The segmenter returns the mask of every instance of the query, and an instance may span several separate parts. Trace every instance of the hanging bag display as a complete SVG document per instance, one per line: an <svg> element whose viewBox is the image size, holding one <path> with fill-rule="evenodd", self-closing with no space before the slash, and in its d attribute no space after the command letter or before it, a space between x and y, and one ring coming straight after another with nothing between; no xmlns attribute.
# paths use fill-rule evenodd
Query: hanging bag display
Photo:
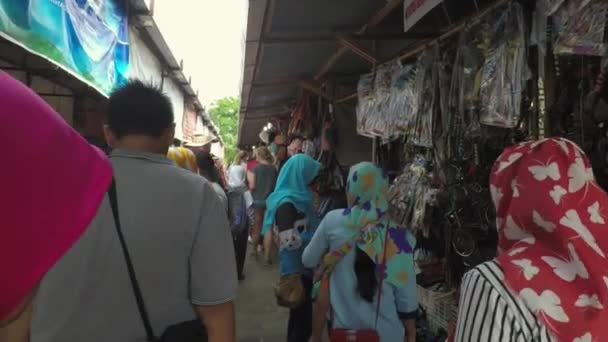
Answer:
<svg viewBox="0 0 608 342"><path fill-rule="evenodd" d="M310 95L305 91L292 113L292 118L288 130L288 135L301 135L305 137L309 137L313 135L312 121L310 117Z"/></svg>
<svg viewBox="0 0 608 342"><path fill-rule="evenodd" d="M201 322L197 319L176 324L168 327L159 339L155 336L145 304L144 300L131 259L129 251L122 231L119 213L117 196L116 183L113 179L108 193L116 229L120 242L126 264L137 305L146 333L146 342L203 342L207 341L207 334Z"/></svg>

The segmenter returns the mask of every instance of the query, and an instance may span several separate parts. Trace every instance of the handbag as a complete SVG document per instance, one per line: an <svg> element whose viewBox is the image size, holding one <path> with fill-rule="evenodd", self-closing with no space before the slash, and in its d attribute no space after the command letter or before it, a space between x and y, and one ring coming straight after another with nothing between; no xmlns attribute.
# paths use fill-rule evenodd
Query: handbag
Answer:
<svg viewBox="0 0 608 342"><path fill-rule="evenodd" d="M301 306L305 301L305 292L301 278L301 274L297 273L283 277L274 285L274 291L277 302L279 306L291 309Z"/></svg>
<svg viewBox="0 0 608 342"><path fill-rule="evenodd" d="M378 300L376 308L376 315L374 329L337 329L329 328L329 338L331 342L380 342L380 337L377 331L378 319L382 296L382 288L384 277L381 276L378 286ZM384 274L384 271L386 263L387 243L388 237L388 228L386 231L382 263L380 266L380 270L379 274ZM327 275L326 279L328 283L326 287L330 298L329 274ZM331 306L331 301L329 301L330 305L330 321L333 321L333 309Z"/></svg>
<svg viewBox="0 0 608 342"><path fill-rule="evenodd" d="M207 341L207 336L203 324L198 320L193 320L184 322L169 326L164 332L159 340L155 335L149 317L141 291L121 227L119 214L116 185L115 179L113 179L108 193L117 232L128 271L132 288L137 304L139 313L143 323L146 333L146 342L196 342Z"/></svg>

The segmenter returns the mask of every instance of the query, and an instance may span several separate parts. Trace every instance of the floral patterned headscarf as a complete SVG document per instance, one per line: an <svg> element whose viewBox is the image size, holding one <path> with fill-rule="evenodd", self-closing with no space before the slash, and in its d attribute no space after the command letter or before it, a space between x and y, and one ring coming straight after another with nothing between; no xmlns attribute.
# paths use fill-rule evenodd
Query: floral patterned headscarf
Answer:
<svg viewBox="0 0 608 342"><path fill-rule="evenodd" d="M494 165L490 185L493 200L497 210L497 224L499 235L499 263L504 270L506 283L512 292L522 298L528 307L559 341L608 341L608 330L603 326L608 320L608 262L605 255L608 251L608 196L596 183L588 159L577 145L565 139L558 138L524 143L506 149Z"/></svg>
<svg viewBox="0 0 608 342"><path fill-rule="evenodd" d="M171 147L168 152L167 158L171 160L178 166L184 169L197 173L198 167L196 157L194 153L189 149L185 147Z"/></svg>
<svg viewBox="0 0 608 342"><path fill-rule="evenodd" d="M373 164L368 162L364 162L353 166L350 171L346 190L349 206L344 212L344 226L360 234L357 246L367 254L377 265L381 265L384 257L385 237L387 237L386 246L385 281L399 287L404 285L408 278L414 276L413 261L413 248L415 244L415 238L408 230L400 226L389 218L388 211L389 207L387 195L388 189L388 177L383 171Z"/></svg>

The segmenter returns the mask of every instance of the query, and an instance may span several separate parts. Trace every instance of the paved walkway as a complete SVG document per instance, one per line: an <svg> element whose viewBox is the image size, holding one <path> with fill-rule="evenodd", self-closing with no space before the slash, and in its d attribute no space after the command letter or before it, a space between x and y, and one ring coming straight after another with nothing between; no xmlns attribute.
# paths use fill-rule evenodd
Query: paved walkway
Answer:
<svg viewBox="0 0 608 342"><path fill-rule="evenodd" d="M248 256L244 272L246 277L241 283L239 291L239 296L236 303L237 313L236 317L237 329L237 341L242 342L285 342L286 338L286 331L288 314L287 310L277 306L274 296L272 287L274 283L278 278L278 270L276 266L270 267L265 267Z"/></svg>

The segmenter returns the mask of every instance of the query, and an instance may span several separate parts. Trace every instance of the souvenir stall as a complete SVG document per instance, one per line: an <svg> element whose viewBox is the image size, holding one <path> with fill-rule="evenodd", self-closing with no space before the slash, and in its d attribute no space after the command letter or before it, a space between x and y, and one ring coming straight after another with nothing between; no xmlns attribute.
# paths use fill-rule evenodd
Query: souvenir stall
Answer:
<svg viewBox="0 0 608 342"><path fill-rule="evenodd" d="M301 151L322 163L323 169L320 178L319 191L320 197L316 206L319 217L324 217L327 212L337 208L342 208L346 207L345 190L346 168L340 162L336 152L339 139L339 133L335 126L335 119L332 105L327 101L304 90L288 118L276 118L267 124L259 135L259 139L263 144L268 146L275 157L280 159L286 157L287 149L291 139L298 138L303 139Z"/></svg>
<svg viewBox="0 0 608 342"><path fill-rule="evenodd" d="M415 255L418 271L419 299L431 329L437 335L446 334L457 315L458 288L464 273L479 264L495 257L497 241L494 210L488 186L490 169L503 148L518 142L554 136L566 137L578 144L592 157L595 175L602 186L606 186L608 172L606 126L608 107L605 86L607 67L601 60L605 53L606 1L542 1L535 2L501 1L452 28L438 39L432 41L396 60L376 67L373 72L360 77L357 90L357 132L375 140L374 158L396 176L390 191L393 216L415 233L418 239Z"/></svg>
<svg viewBox="0 0 608 342"><path fill-rule="evenodd" d="M266 11L253 5L249 15L257 19L248 29L246 58L250 63L244 74L239 141L242 146L252 146L261 127L269 122L284 137L292 133L306 137L316 149L315 155L336 170L336 189L340 189L348 166L363 160L373 160L387 170L391 180L390 198L392 215L415 233L418 242L415 251L420 302L425 322L419 331L433 340L446 335L456 318L460 284L464 274L472 268L495 257L498 238L489 183L490 170L504 147L523 141L563 136L579 144L592 159L595 176L603 187L608 186L608 98L605 85L608 67L604 62L608 0L436 0L423 2L410 0L348 2L349 12L338 6L301 3L297 6L285 5ZM314 20L316 30L322 21L330 23L321 29L332 34L311 34L302 28ZM297 26L303 31L295 33L291 24L300 12L323 17L315 22L312 15L303 15ZM354 26L361 29L339 34L339 28ZM354 13L361 17L355 23Z"/></svg>

